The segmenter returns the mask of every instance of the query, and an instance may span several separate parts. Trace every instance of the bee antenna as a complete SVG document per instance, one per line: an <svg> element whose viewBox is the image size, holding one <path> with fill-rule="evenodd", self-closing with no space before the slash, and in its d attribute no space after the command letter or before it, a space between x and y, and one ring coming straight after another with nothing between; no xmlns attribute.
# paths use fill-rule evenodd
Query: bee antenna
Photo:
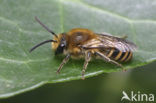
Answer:
<svg viewBox="0 0 156 103"><path fill-rule="evenodd" d="M38 44L31 48L29 52L30 52L30 53L38 47L46 43L53 42L58 42L54 40L47 40L45 41L44 41Z"/></svg>
<svg viewBox="0 0 156 103"><path fill-rule="evenodd" d="M58 36L51 30L45 25L35 16L35 20L44 28L53 35L58 38Z"/></svg>

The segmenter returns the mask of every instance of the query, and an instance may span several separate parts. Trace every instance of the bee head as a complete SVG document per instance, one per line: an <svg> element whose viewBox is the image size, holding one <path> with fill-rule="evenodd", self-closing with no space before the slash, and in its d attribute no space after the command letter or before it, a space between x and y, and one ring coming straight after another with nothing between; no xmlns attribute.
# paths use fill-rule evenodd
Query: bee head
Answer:
<svg viewBox="0 0 156 103"><path fill-rule="evenodd" d="M64 53L63 52L67 46L67 39L65 33L61 33L63 34L59 34L57 39L55 36L54 39L54 40L58 42L52 42L52 48L55 52L55 55L60 54Z"/></svg>

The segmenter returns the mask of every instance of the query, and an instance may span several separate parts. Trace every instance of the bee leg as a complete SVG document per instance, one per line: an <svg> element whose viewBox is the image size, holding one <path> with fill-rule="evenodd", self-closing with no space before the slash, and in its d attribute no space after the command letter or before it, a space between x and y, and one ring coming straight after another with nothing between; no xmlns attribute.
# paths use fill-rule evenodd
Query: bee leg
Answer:
<svg viewBox="0 0 156 103"><path fill-rule="evenodd" d="M120 67L125 71L124 67L119 63L113 60L112 60L105 55L99 52L96 52L96 54L103 58L105 61L112 63Z"/></svg>
<svg viewBox="0 0 156 103"><path fill-rule="evenodd" d="M82 79L84 80L85 79L84 75L85 73L85 69L86 71L87 67L88 64L91 59L91 52L86 52L85 55L85 61L83 66L82 75Z"/></svg>
<svg viewBox="0 0 156 103"><path fill-rule="evenodd" d="M67 54L65 58L64 58L57 71L57 74L60 73L61 68L62 70L63 65L67 63L71 55L69 54Z"/></svg>

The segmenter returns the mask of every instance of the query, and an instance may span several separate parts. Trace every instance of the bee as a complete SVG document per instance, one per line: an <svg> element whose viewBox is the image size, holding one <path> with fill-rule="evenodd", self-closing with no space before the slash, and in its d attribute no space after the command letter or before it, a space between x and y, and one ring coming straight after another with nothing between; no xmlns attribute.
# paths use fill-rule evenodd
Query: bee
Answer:
<svg viewBox="0 0 156 103"><path fill-rule="evenodd" d="M36 17L35 16L36 21L44 28L54 36L53 39L47 40L40 43L34 46L30 51L31 52L38 47L46 43L51 42L52 42L52 48L55 52L55 55L61 54L65 55L65 57L62 62L58 68L57 73L60 73L60 71L64 65L65 64L67 63L70 58L83 58L85 59L82 71L82 79L85 79L85 72L87 68L88 64L91 60L91 58L96 57L100 58L107 62L109 62L116 65L120 67L124 70L124 67L119 63L130 61L132 58L133 52L136 48L136 45L133 43L127 40L126 39L125 37L119 38L121 37L116 37L106 33L95 33L92 31L87 29L81 28L75 28L71 30L68 32L61 33L57 35L45 25Z"/></svg>

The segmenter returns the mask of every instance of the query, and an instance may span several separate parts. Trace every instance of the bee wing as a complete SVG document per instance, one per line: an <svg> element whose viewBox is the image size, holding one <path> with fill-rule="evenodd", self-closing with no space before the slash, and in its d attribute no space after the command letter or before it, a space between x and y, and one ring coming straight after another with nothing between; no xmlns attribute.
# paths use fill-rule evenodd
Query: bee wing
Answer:
<svg viewBox="0 0 156 103"><path fill-rule="evenodd" d="M95 38L91 40L84 45L82 46L85 48L100 48L98 49L103 48L115 48L123 52L130 51L134 51L136 49L136 45L133 43L125 39L109 35L105 34L97 34L97 38Z"/></svg>

